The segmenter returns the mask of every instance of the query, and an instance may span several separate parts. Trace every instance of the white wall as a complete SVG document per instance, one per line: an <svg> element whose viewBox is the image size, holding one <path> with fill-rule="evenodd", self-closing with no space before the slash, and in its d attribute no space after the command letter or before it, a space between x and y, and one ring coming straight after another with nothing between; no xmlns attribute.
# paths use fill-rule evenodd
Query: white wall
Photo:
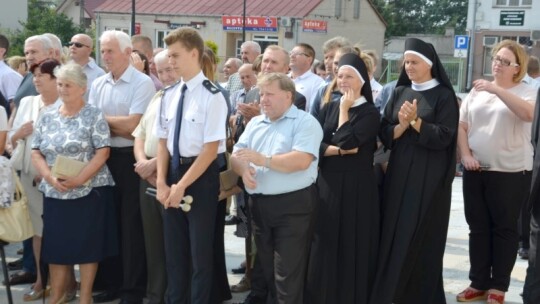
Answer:
<svg viewBox="0 0 540 304"><path fill-rule="evenodd" d="M28 13L27 4L27 0L0 0L0 28L5 29L9 29L13 30L18 29L23 29L19 22L20 21L26 22Z"/></svg>

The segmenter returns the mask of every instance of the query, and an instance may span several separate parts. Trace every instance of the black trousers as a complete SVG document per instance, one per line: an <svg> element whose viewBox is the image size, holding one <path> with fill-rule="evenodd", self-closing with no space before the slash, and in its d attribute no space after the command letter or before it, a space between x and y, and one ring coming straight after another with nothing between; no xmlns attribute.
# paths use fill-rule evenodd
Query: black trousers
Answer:
<svg viewBox="0 0 540 304"><path fill-rule="evenodd" d="M145 180L140 179L140 204L142 220L144 230L145 248L147 263L147 270L148 278L146 295L149 304L160 304L164 303L164 296L167 285L167 278L165 264L165 253L162 216L163 208L156 198L145 194L146 189L153 186Z"/></svg>
<svg viewBox="0 0 540 304"><path fill-rule="evenodd" d="M167 273L168 284L164 302L172 304L210 304L213 281L214 257L214 238L219 189L219 168L215 160L204 173L190 186L186 190L185 195L193 196L192 210L186 213L179 208L170 208L164 210L163 217ZM175 172L169 167L168 181L169 185L177 182L189 168L191 165L181 165L179 171Z"/></svg>
<svg viewBox="0 0 540 304"><path fill-rule="evenodd" d="M540 233L539 223L540 221L540 215L534 216L534 214L531 218L531 222L530 229L531 233L530 236L529 263L523 291L523 298L524 304L535 304L540 303L540 266L539 259L540 257L538 249L538 244Z"/></svg>
<svg viewBox="0 0 540 304"><path fill-rule="evenodd" d="M108 291L120 291L121 298L129 301L140 302L145 295L146 287L146 264L145 247L139 197L139 177L134 171L133 165L135 161L132 147L124 148L111 148L110 156L106 163L115 181L114 192L114 199L118 217L119 245L120 256L104 260L99 264L97 278L98 282L103 282Z"/></svg>
<svg viewBox="0 0 540 304"><path fill-rule="evenodd" d="M316 206L317 196L316 186L312 185L304 189L279 195L252 195L250 210L252 215L253 223L253 231L257 248L257 257L259 261L268 287L270 303L291 304L303 303L303 293L310 245L313 233L313 219Z"/></svg>
<svg viewBox="0 0 540 304"><path fill-rule="evenodd" d="M464 171L463 180L463 190L465 210L465 215L470 231L469 237L470 269L469 277L471 281L471 287L481 290L495 289L507 292L509 286L511 273L515 262L519 236L517 230L517 223L522 204L529 190L531 179L531 171L514 173L483 171Z"/></svg>
<svg viewBox="0 0 540 304"><path fill-rule="evenodd" d="M530 230L531 212L531 205L528 199L528 194L522 204L520 216L518 221L519 243L519 248L529 249Z"/></svg>

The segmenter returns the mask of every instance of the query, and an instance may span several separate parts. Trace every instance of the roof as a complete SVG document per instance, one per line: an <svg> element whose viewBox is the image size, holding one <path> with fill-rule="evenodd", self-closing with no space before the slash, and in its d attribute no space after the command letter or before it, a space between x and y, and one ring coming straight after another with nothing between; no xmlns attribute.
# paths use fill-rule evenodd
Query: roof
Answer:
<svg viewBox="0 0 540 304"><path fill-rule="evenodd" d="M136 10L137 14L176 15L194 15L211 16L234 15L242 15L243 11L243 2L238 0L200 0L196 1L190 0L136 0ZM248 0L246 8L246 15L251 16L274 16L278 17L283 16L304 18L306 16L322 2L322 0L295 0L279 1L257 0ZM105 2L96 9L95 12L122 13L131 13L132 0L105 0Z"/></svg>
<svg viewBox="0 0 540 304"><path fill-rule="evenodd" d="M95 9L107 0L84 0L84 6L86 13L92 18L90 19L95 19L94 12ZM68 4L70 4L76 0L64 0L57 6L57 11L63 11ZM81 1L77 1L75 2L80 2Z"/></svg>

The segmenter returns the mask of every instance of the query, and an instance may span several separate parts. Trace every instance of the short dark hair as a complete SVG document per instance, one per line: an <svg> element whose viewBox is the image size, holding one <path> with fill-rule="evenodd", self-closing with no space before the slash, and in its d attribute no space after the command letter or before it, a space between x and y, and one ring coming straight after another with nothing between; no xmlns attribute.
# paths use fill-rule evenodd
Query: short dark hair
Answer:
<svg viewBox="0 0 540 304"><path fill-rule="evenodd" d="M0 48L2 48L6 49L5 55L7 55L9 51L9 41L5 35L0 34Z"/></svg>
<svg viewBox="0 0 540 304"><path fill-rule="evenodd" d="M43 61L42 62L33 64L30 69L30 73L34 74L35 70L38 69L41 73L45 74L49 74L54 80L56 77L54 73L55 68L61 65L61 63L55 59L47 59Z"/></svg>

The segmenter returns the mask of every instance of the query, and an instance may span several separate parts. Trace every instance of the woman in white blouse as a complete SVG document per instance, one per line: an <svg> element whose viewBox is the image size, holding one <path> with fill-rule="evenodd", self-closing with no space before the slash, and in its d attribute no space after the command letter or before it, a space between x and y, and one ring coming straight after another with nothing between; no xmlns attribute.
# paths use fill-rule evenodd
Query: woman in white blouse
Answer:
<svg viewBox="0 0 540 304"><path fill-rule="evenodd" d="M530 185L533 156L533 148L531 144L531 126L537 92L521 82L527 70L527 56L523 48L514 41L503 40L492 51L492 67L493 81L481 79L474 81L474 87L461 106L458 139L458 147L465 170L463 174L463 190L466 219L470 229L469 248L471 266L469 276L472 284L457 296L458 301L471 301L487 298L488 303L502 303L510 282L510 275L515 262L518 245L518 219L522 203L526 200Z"/></svg>

